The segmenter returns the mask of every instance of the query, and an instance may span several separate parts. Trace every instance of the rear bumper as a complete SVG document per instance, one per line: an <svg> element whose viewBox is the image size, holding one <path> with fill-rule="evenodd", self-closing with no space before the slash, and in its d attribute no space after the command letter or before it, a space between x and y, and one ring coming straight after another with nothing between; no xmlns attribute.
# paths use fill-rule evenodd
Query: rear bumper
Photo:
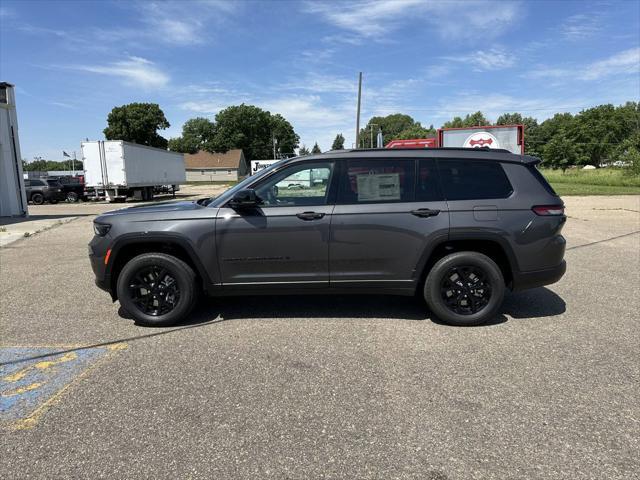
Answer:
<svg viewBox="0 0 640 480"><path fill-rule="evenodd" d="M522 272L514 272L512 291L519 291L543 286L555 283L562 278L566 271L566 261L562 259L562 262L556 266L552 268L541 270Z"/></svg>

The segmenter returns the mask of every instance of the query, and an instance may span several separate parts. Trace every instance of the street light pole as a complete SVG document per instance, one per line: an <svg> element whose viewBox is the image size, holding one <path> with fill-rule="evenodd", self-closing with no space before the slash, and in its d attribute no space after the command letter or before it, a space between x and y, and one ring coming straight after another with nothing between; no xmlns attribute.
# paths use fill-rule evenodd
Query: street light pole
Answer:
<svg viewBox="0 0 640 480"><path fill-rule="evenodd" d="M362 76L362 72L359 72L358 93L357 104L356 127L356 145L359 149L360 121L361 99Z"/></svg>

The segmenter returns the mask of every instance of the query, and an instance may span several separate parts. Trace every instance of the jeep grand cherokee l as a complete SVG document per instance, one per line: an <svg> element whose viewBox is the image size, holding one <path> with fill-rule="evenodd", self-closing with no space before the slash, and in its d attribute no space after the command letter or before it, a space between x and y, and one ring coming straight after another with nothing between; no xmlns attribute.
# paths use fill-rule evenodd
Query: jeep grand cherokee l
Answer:
<svg viewBox="0 0 640 480"><path fill-rule="evenodd" d="M94 220L95 235L90 244L90 257L97 285L110 293L138 322L148 325L169 325L187 317L200 291L215 296L268 294L351 293L422 295L435 316L452 325L477 325L498 314L506 288L516 291L557 282L565 272L565 241L560 232L566 220L563 203L535 167L539 159L502 150L444 148L419 150L362 150L338 151L283 160L247 179L216 198L133 207L104 214Z"/></svg>

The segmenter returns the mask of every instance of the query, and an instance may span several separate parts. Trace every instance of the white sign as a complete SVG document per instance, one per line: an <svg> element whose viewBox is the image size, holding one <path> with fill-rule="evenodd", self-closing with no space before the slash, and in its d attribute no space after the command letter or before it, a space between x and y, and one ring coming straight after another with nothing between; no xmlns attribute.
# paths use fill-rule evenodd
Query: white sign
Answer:
<svg viewBox="0 0 640 480"><path fill-rule="evenodd" d="M466 148L501 148L499 142L495 136L488 132L484 131L480 131L472 134L465 140L463 147Z"/></svg>
<svg viewBox="0 0 640 480"><path fill-rule="evenodd" d="M264 169L273 164L278 162L279 160L274 159L272 160L252 160L251 162L251 166L250 175L254 175L260 171L260 170Z"/></svg>
<svg viewBox="0 0 640 480"><path fill-rule="evenodd" d="M392 173L388 174L369 174L357 175L358 201L375 201L400 200L400 180L399 173Z"/></svg>

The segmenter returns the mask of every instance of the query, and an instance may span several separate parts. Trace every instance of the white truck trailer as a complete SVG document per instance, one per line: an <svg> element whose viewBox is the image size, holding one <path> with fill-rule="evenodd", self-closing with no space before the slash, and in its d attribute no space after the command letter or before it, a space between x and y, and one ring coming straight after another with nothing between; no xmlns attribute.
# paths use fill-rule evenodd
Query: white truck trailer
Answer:
<svg viewBox="0 0 640 480"><path fill-rule="evenodd" d="M94 190L97 196L103 195L110 201L123 200L131 196L140 200L150 200L157 191L169 189L173 191L177 190L177 186L186 182L185 164L183 154L118 140L109 141L87 141L81 143L82 156L85 172L85 183L88 190Z"/></svg>

